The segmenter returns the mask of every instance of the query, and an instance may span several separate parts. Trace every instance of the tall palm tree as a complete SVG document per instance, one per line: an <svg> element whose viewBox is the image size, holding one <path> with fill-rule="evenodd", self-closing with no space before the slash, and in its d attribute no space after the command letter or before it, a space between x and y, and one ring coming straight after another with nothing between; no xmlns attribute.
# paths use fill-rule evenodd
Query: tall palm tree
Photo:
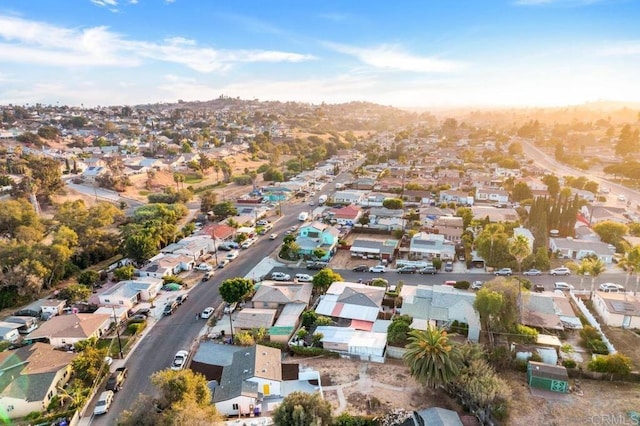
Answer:
<svg viewBox="0 0 640 426"><path fill-rule="evenodd" d="M410 374L421 384L434 388L445 385L453 381L458 374L462 365L462 361L459 349L450 342L444 329L429 325L427 330L413 330L409 332L409 342L406 347L407 351L403 357L405 363L410 369Z"/></svg>
<svg viewBox="0 0 640 426"><path fill-rule="evenodd" d="M603 273L606 269L605 264L598 258L594 259L588 259L588 271L591 277L591 287L590 291L592 296L595 288L595 281L597 277Z"/></svg>
<svg viewBox="0 0 640 426"><path fill-rule="evenodd" d="M519 278L518 279L518 304L519 320L522 321L522 315L523 305L521 287L522 289L522 263L526 257L531 254L531 249L529 241L524 235L518 235L509 242L508 251L515 258L518 265Z"/></svg>
<svg viewBox="0 0 640 426"><path fill-rule="evenodd" d="M626 269L627 273L627 277L625 283L625 287L626 289L630 276L635 273L636 278L636 284L634 292L634 296L639 291L640 281L640 245L638 245L633 247L625 254L624 258L620 261L620 265Z"/></svg>
<svg viewBox="0 0 640 426"><path fill-rule="evenodd" d="M585 276L590 274L590 259L583 259L579 265L576 271L576 272L580 277L580 287L582 290L583 286L584 278Z"/></svg>

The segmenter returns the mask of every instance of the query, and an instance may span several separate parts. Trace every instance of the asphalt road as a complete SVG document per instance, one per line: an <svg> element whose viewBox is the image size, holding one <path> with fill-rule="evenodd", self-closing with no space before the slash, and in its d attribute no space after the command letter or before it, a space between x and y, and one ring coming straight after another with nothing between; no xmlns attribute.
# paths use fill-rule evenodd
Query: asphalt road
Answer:
<svg viewBox="0 0 640 426"><path fill-rule="evenodd" d="M285 232L294 225L298 226L302 223L298 219L299 212L313 210L308 201L292 200L281 204L282 215L271 219L274 224L272 232L279 233L279 238L270 241L268 236L263 236L248 249L240 251L239 257L222 269L216 269L213 278L207 282L200 282L189 291L189 299L175 311L173 315L160 318L138 345L127 361L129 372L128 377L123 387L116 396L108 413L91 419L91 425L114 425L122 412L129 408L140 394L153 395L154 391L149 379L152 374L169 367L177 350L189 350L201 330L205 325L204 320L196 319L196 315L209 306L218 307L222 302L217 288L224 279L247 275L256 264L279 248ZM315 197L333 190L336 182L343 182L348 179L348 175L342 174L332 183L327 184ZM87 412L92 414L97 395ZM225 252L221 250L217 256L224 256ZM199 271L198 276L204 275Z"/></svg>

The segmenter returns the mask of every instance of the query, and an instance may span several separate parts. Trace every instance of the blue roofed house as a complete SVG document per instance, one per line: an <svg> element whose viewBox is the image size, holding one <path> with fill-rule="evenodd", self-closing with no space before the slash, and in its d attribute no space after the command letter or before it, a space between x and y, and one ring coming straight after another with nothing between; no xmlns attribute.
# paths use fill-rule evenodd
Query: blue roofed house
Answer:
<svg viewBox="0 0 640 426"><path fill-rule="evenodd" d="M336 249L339 237L339 230L329 225L315 221L300 228L295 242L300 248L299 253L304 256L311 256L316 249L322 249L327 253L321 260L327 260L332 256Z"/></svg>

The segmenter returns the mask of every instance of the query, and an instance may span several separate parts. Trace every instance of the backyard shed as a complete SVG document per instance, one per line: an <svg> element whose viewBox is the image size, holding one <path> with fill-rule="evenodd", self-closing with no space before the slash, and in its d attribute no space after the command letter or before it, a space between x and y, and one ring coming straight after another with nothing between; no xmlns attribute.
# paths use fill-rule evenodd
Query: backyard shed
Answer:
<svg viewBox="0 0 640 426"><path fill-rule="evenodd" d="M527 369L527 381L530 387L558 393L568 393L569 390L568 375L567 371L565 367L550 365L533 361L529 361Z"/></svg>

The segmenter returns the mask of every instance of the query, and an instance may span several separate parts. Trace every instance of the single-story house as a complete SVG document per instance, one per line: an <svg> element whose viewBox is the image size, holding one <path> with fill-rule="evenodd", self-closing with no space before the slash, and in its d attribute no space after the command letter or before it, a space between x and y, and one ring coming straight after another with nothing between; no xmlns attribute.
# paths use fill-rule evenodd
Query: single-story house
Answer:
<svg viewBox="0 0 640 426"><path fill-rule="evenodd" d="M202 229L201 233L205 235L209 235L215 240L217 245L220 241L231 240L235 236L236 230L232 227L225 224L208 224Z"/></svg>
<svg viewBox="0 0 640 426"><path fill-rule="evenodd" d="M333 203L338 204L346 204L344 205L353 204L360 204L365 197L365 191L345 190L343 191L336 191L330 199Z"/></svg>
<svg viewBox="0 0 640 426"><path fill-rule="evenodd" d="M493 202L501 204L505 204L509 202L509 192L504 190L499 189L483 188L477 188L475 196L476 201L485 202Z"/></svg>
<svg viewBox="0 0 640 426"><path fill-rule="evenodd" d="M315 221L307 225L300 227L296 239L296 243L300 248L299 253L302 255L312 255L316 249L323 249L326 253L322 260L329 259L335 251L338 243L340 232L337 228L317 221Z"/></svg>
<svg viewBox="0 0 640 426"><path fill-rule="evenodd" d="M403 303L400 310L402 314L409 315L414 318L415 328L421 328L417 325L421 323L423 327L430 321L435 321L437 326L446 326L455 321L468 325L468 339L473 342L478 342L481 329L480 317L473 307L475 299L475 294L467 291L462 291L446 285L437 285L431 286L419 285L417 286L403 286L401 292Z"/></svg>
<svg viewBox="0 0 640 426"><path fill-rule="evenodd" d="M176 275L183 271L191 270L195 265L196 262L191 257L180 254L168 254L166 255L161 253L150 260L148 264L141 268L137 271L141 277L146 277L161 278L170 275Z"/></svg>
<svg viewBox="0 0 640 426"><path fill-rule="evenodd" d="M108 306L122 306L130 309L141 301L148 301L156 297L163 285L163 280L151 277L140 277L140 279L120 281L112 287L99 295L99 301L101 305Z"/></svg>
<svg viewBox="0 0 640 426"><path fill-rule="evenodd" d="M514 222L520 220L520 216L514 208L506 207L508 208L500 208L490 205L474 205L472 208L473 218L481 220L487 218L488 218L490 223L505 222Z"/></svg>
<svg viewBox="0 0 640 426"><path fill-rule="evenodd" d="M34 343L34 344L10 351L0 352L0 410L0 417L7 419L15 419L24 417L33 412L39 412L45 410L54 396L58 395L58 389L64 386L71 376L71 363L78 354L55 350L52 346L42 343Z"/></svg>
<svg viewBox="0 0 640 426"><path fill-rule="evenodd" d="M57 347L69 344L73 344L92 337L101 337L109 328L112 322L112 316L105 314L91 314L78 313L52 317L49 321L45 322L36 330L30 333L26 338L31 340L38 339L49 339L50 345Z"/></svg>
<svg viewBox="0 0 640 426"><path fill-rule="evenodd" d="M16 312L16 315L23 316L31 316L43 319L47 319L53 316L61 314L66 304L66 300L52 299L40 299L33 302Z"/></svg>
<svg viewBox="0 0 640 426"><path fill-rule="evenodd" d="M356 257L378 259L391 261L396 255L400 242L401 241L393 239L383 240L370 240L359 238L352 243L350 250L351 257Z"/></svg>
<svg viewBox="0 0 640 426"><path fill-rule="evenodd" d="M567 297L563 293L549 292L536 293L530 292L525 299L523 313L523 324L532 327L544 330L582 329L582 324L580 320L576 315Z"/></svg>
<svg viewBox="0 0 640 426"><path fill-rule="evenodd" d="M474 198L467 193L462 191L450 190L442 190L439 195L439 203L453 203L467 205L473 205Z"/></svg>
<svg viewBox="0 0 640 426"><path fill-rule="evenodd" d="M323 335L322 342L324 349L340 353L359 356L362 361L384 362L387 342L387 332L382 332L366 331L354 329L349 327L323 326L317 326L315 332Z"/></svg>
<svg viewBox="0 0 640 426"><path fill-rule="evenodd" d="M595 291L592 298L593 306L596 311L600 316L605 324L609 326L635 329L640 328L640 297L625 293L607 293L599 291Z"/></svg>
<svg viewBox="0 0 640 426"><path fill-rule="evenodd" d="M243 331L262 328L269 329L274 323L277 313L277 309L251 308L244 308L236 314L232 322L235 332Z"/></svg>
<svg viewBox="0 0 640 426"><path fill-rule="evenodd" d="M339 224L345 226L352 226L356 224L363 214L361 208L355 205L349 205L341 208L333 208L327 213L329 220L333 223L334 221Z"/></svg>
<svg viewBox="0 0 640 426"><path fill-rule="evenodd" d="M203 256L209 253L214 253L214 243L213 239L207 236L191 236L182 239L175 243L170 244L160 250L161 253L168 254L181 254L190 257L196 262Z"/></svg>
<svg viewBox="0 0 640 426"><path fill-rule="evenodd" d="M385 292L384 288L364 285L366 284L344 282L333 282L327 291L321 298L315 310L317 314L334 318L351 319L351 328L368 331L372 329L373 324L376 320L380 311Z"/></svg>
<svg viewBox="0 0 640 426"><path fill-rule="evenodd" d="M430 259L439 258L444 260L453 259L455 258L455 244L447 240L444 235L438 234L431 234L423 232L417 233L411 238L409 250L409 259Z"/></svg>
<svg viewBox="0 0 640 426"><path fill-rule="evenodd" d="M438 234L443 235L446 240L456 243L460 243L462 235L464 231L463 218L455 216L441 216L436 218L431 227L436 230Z"/></svg>
<svg viewBox="0 0 640 426"><path fill-rule="evenodd" d="M615 252L615 247L606 243L600 241L580 240L570 238L549 238L549 249L555 253L559 253L561 257L567 259L580 260L587 256L596 255L601 261L607 265L611 264L613 260L613 255Z"/></svg>
<svg viewBox="0 0 640 426"><path fill-rule="evenodd" d="M313 288L313 283L291 282L263 281L258 285L256 292L251 300L252 308L276 309L290 303L300 303L306 306L309 304Z"/></svg>

